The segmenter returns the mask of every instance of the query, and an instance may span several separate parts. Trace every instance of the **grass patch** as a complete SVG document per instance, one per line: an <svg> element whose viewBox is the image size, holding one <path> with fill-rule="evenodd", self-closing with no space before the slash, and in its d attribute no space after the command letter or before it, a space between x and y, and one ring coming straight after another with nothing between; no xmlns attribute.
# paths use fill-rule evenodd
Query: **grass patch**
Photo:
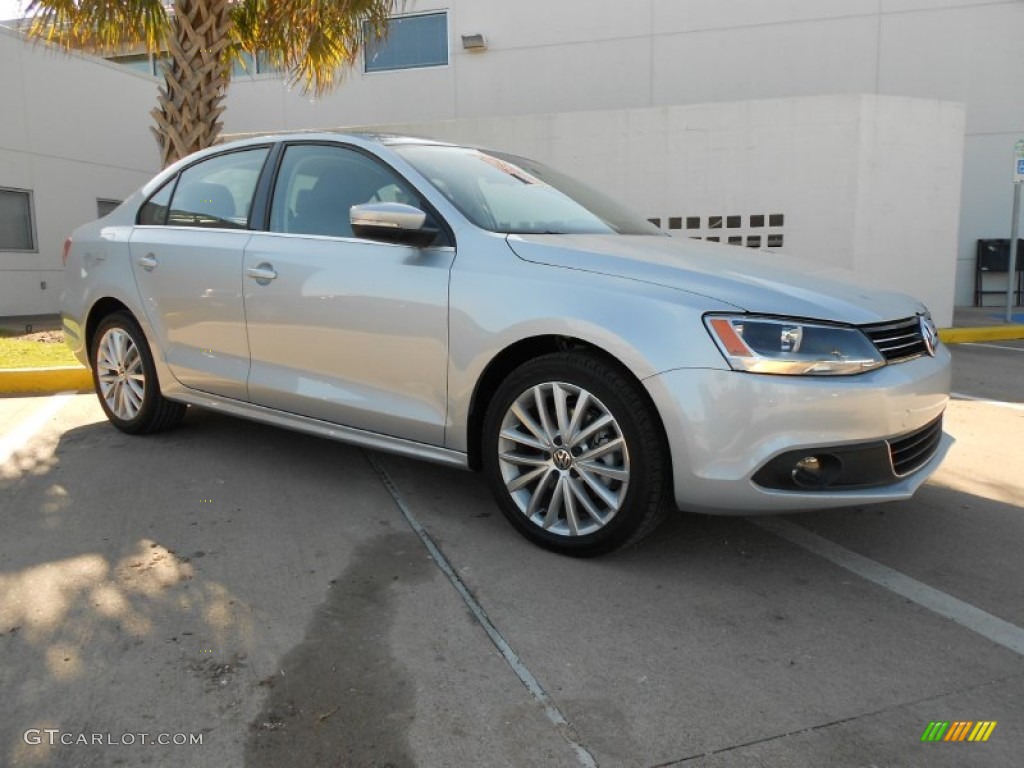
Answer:
<svg viewBox="0 0 1024 768"><path fill-rule="evenodd" d="M81 365L67 346L60 342L45 342L15 337L6 337L0 332L0 369L64 366L77 366Z"/></svg>

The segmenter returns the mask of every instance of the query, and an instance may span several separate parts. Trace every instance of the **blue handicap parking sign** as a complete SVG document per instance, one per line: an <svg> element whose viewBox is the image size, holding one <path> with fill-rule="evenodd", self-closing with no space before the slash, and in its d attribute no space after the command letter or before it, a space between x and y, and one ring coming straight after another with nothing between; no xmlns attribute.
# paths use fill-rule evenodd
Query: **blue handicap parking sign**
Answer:
<svg viewBox="0 0 1024 768"><path fill-rule="evenodd" d="M1017 159L1017 175L1024 175L1024 159Z"/></svg>

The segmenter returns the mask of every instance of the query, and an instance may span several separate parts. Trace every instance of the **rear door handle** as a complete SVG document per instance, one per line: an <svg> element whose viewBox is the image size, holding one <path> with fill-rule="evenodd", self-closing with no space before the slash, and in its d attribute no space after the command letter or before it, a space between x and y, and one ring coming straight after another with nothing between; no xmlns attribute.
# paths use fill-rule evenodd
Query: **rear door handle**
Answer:
<svg viewBox="0 0 1024 768"><path fill-rule="evenodd" d="M265 262L254 267L250 267L245 270L247 276L254 279L259 285L267 285L271 280L276 279L277 275L271 264Z"/></svg>
<svg viewBox="0 0 1024 768"><path fill-rule="evenodd" d="M144 256L139 258L137 262L141 267L147 271L151 271L158 266L158 261L153 253L149 253Z"/></svg>

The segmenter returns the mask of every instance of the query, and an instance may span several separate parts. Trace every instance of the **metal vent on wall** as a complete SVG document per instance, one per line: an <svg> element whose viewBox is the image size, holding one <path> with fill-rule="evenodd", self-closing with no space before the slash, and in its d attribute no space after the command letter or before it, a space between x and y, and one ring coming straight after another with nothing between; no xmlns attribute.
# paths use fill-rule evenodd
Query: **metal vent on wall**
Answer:
<svg viewBox="0 0 1024 768"><path fill-rule="evenodd" d="M683 216L655 217L648 219L653 225L672 231L684 232L691 238L756 248L779 248L784 246L784 214L774 214Z"/></svg>

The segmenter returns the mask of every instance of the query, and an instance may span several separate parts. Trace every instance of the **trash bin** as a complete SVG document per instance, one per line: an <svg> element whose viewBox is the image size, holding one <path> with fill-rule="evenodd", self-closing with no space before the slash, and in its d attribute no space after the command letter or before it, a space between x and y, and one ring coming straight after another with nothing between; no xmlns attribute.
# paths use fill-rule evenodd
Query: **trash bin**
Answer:
<svg viewBox="0 0 1024 768"><path fill-rule="evenodd" d="M1010 239L981 239L977 241L974 302L975 307L987 306L983 300L986 295L1006 295L1006 286L1005 281L986 280L986 275L1007 275L1009 268L1009 251ZM1024 291L1024 239L1018 239L1016 270L1014 286L1014 305L1021 305ZM1005 306L1005 302L999 302L990 306Z"/></svg>

